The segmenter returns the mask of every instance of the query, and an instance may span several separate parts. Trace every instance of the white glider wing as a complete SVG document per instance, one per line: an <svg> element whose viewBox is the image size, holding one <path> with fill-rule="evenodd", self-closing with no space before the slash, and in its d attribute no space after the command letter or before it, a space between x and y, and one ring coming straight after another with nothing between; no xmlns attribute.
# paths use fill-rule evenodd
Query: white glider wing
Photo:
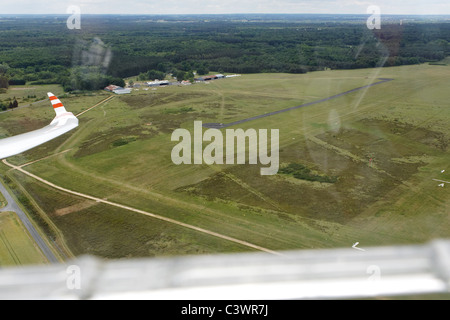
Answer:
<svg viewBox="0 0 450 320"><path fill-rule="evenodd" d="M67 112L60 100L51 93L48 93L49 98L57 115L52 122L47 126L41 129L11 137L5 138L0 140L0 159L2 159L18 154L33 148L58 137L78 126L78 120L72 113Z"/></svg>

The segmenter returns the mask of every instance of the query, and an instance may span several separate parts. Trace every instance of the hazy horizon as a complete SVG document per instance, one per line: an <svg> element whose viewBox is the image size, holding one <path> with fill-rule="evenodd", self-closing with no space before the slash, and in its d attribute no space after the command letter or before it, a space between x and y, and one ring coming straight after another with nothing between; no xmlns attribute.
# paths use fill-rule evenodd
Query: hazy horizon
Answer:
<svg viewBox="0 0 450 320"><path fill-rule="evenodd" d="M138 15L181 15L206 14L210 15L225 14L333 14L337 15L354 14L366 15L369 6L374 5L380 8L381 14L392 15L450 15L450 2L446 0L399 0L394 3L387 0L374 0L370 1L358 0L226 0L165 0L164 2L151 0L136 0L126 3L120 0L80 0L76 1L36 0L7 0L2 3L0 14L68 14L69 6L76 6L80 8L82 14L100 14L108 15L115 14Z"/></svg>
<svg viewBox="0 0 450 320"><path fill-rule="evenodd" d="M276 16L277 15L289 15L293 16L298 15L313 15L322 16L326 15L333 16L343 16L347 15L356 16L368 16L368 14L356 13L289 13L267 13L259 12L261 13L254 12L256 13L82 13L85 15L94 15L129 16L197 16L207 16L209 15L214 16L227 15L234 16L241 15L245 16L270 15ZM15 15L18 16L22 15L27 16L67 16L71 14L67 13L0 13L0 16L11 16ZM386 16L446 16L450 17L450 13L448 14L442 14L383 14Z"/></svg>

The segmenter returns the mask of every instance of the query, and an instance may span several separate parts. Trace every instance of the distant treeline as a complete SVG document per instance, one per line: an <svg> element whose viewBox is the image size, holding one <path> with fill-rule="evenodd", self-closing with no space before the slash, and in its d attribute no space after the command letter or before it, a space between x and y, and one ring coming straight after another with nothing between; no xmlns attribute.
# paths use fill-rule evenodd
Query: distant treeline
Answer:
<svg viewBox="0 0 450 320"><path fill-rule="evenodd" d="M317 18L307 20L290 16L284 21L281 15L277 21L274 15L271 20L257 19L248 22L240 16L237 21L231 16L220 16L206 20L204 16L182 16L177 21L176 17L162 22L161 17L141 16L88 16L83 16L81 30L68 30L66 26L67 16L42 17L38 16L11 17L0 22L2 33L0 40L0 63L9 68L0 76L0 86L30 82L35 84L46 83L61 83L66 90L98 90L109 84L124 85L122 78L138 75L143 79L162 76L168 73L191 80L194 71L204 75L210 71L238 73L257 73L270 72L303 73L310 71L328 69L348 69L415 64L442 60L450 54L450 23L420 21L401 24L383 24L381 30L368 30L364 19L345 18L328 21Z"/></svg>

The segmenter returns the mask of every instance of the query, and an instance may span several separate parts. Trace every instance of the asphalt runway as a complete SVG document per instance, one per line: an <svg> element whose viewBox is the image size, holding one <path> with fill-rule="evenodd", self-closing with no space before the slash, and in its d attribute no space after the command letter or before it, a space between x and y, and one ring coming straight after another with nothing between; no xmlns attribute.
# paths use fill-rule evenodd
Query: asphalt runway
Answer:
<svg viewBox="0 0 450 320"><path fill-rule="evenodd" d="M378 85L394 80L389 78L379 78L381 81L373 83L372 84L353 89L330 97L318 100L297 106L268 113L252 117L237 121L226 124L220 123L207 123L203 124L203 127L208 128L220 129L232 126L259 119L271 116L290 111L309 106L317 104L338 98L342 96L368 88L374 86Z"/></svg>
<svg viewBox="0 0 450 320"><path fill-rule="evenodd" d="M1 182L0 183L0 191L8 203L6 207L0 209L0 212L4 212L8 211L11 212L15 212L24 225L45 256L49 262L54 263L59 263L59 261L45 242L34 227L28 217L23 211Z"/></svg>

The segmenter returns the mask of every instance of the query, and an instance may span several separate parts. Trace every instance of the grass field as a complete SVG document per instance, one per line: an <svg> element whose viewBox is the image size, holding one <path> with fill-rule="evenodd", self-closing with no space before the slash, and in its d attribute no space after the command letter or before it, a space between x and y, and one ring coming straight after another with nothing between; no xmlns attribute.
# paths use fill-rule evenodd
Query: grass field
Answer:
<svg viewBox="0 0 450 320"><path fill-rule="evenodd" d="M35 264L43 264L47 261L28 233L15 213L9 212L0 212L0 267Z"/></svg>
<svg viewBox="0 0 450 320"><path fill-rule="evenodd" d="M0 208L2 208L6 206L7 205L7 201L6 200L2 194L1 192L0 195Z"/></svg>
<svg viewBox="0 0 450 320"><path fill-rule="evenodd" d="M185 87L172 87L135 91L130 95L119 96L81 116L79 128L52 142L10 159L11 163L22 164L70 149L70 151L32 164L25 169L60 186L174 219L274 250L349 247L357 241L363 246L418 243L450 235L450 193L431 179L450 180L449 168L450 114L449 104L450 66L426 64L391 68L315 72L301 75L279 74L255 74ZM248 251L246 247L137 214L55 191L17 172L9 172L22 184L63 235L65 242L75 255L89 253L109 258ZM242 124L241 129L280 129L280 163L285 166L294 163L303 166L318 176L337 177L336 183L325 183L296 179L288 175L263 176L259 174L260 165L174 165L170 157L172 148L171 133L179 127L192 129L194 120L227 123L321 99L369 84L381 77L395 80L319 104ZM35 128L52 118L50 106L36 105L0 115L3 130L9 135ZM109 94L100 92L94 95L70 96L62 99L66 107L76 114L104 99ZM9 170L1 165L1 172Z"/></svg>

